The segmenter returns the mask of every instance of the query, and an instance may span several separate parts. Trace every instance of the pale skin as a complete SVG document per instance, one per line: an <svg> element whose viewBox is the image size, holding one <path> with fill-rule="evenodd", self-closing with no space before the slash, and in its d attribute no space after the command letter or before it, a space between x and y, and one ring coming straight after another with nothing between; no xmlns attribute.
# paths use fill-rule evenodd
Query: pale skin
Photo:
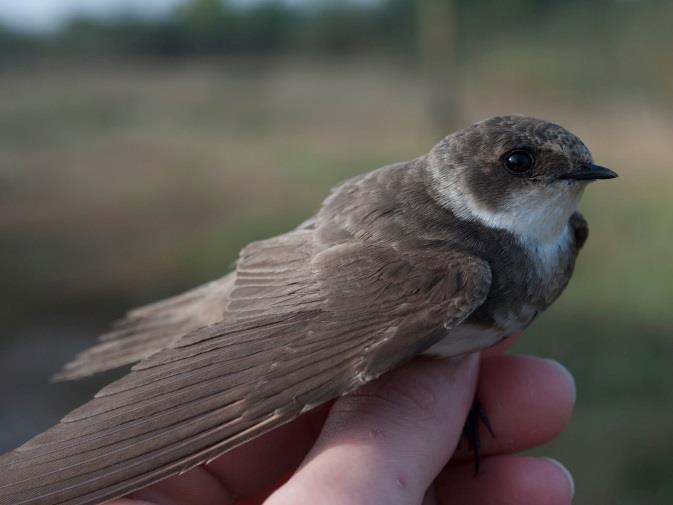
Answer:
<svg viewBox="0 0 673 505"><path fill-rule="evenodd" d="M234 505L289 505L319 503L325 505L465 505L527 503L538 505L570 505L574 486L569 475L559 464L544 458L518 456L518 452L538 446L556 437L569 419L575 399L575 388L570 374L557 363L539 358L503 354L515 339L511 338L488 351L454 360L419 358L332 404L315 410L284 426L183 475L170 478L108 505ZM473 477L472 457L464 442L458 447L464 422L475 391L487 410L497 436L482 435L482 465L478 477Z"/></svg>

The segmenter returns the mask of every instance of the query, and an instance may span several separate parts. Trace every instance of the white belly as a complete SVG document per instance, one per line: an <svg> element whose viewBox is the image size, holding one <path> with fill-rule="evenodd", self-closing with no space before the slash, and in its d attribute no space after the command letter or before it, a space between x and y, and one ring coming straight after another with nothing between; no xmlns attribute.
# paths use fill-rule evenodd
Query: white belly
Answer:
<svg viewBox="0 0 673 505"><path fill-rule="evenodd" d="M495 344L510 334L498 328L492 327L487 327L463 323L449 333L440 341L422 353L423 356L440 357L450 357L464 354L484 349Z"/></svg>

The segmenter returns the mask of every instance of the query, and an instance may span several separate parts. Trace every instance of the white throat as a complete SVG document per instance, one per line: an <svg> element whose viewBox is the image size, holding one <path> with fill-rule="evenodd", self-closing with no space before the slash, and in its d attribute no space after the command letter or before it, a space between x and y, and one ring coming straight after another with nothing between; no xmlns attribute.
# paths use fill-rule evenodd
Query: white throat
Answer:
<svg viewBox="0 0 673 505"><path fill-rule="evenodd" d="M489 227L506 230L510 232L525 242L534 242L540 244L554 243L560 239L568 224L570 216L576 211L581 194L571 194L567 191L553 188L532 189L526 198L511 199L502 210L493 211L481 206L471 194L461 193L458 199L452 201L451 208L460 218L476 220Z"/></svg>
<svg viewBox="0 0 673 505"><path fill-rule="evenodd" d="M468 191L462 188L463 184L435 176L440 203L461 219L478 222L486 226L511 232L535 261L541 273L546 273L555 268L559 259L568 249L571 243L572 233L569 224L570 217L576 210L583 191L583 186L572 186L561 183L550 186L531 187L527 194L511 199L504 207L497 211L486 208Z"/></svg>
<svg viewBox="0 0 673 505"><path fill-rule="evenodd" d="M556 186L532 187L527 194L511 198L501 209L494 211L484 206L468 191L462 188L462 185L450 180L435 178L439 191L440 204L452 211L460 219L475 221L489 227L508 231L524 242L541 244L558 242L566 230L570 217L576 210L583 191L583 187L571 186L560 183Z"/></svg>

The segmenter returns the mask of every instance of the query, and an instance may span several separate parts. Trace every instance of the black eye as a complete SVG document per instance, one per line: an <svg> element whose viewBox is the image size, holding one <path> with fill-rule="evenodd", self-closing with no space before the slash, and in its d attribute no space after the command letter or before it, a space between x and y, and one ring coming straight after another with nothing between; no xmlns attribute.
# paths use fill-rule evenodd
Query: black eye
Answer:
<svg viewBox="0 0 673 505"><path fill-rule="evenodd" d="M504 156L504 164L509 171L516 174L522 174L530 170L534 164L534 158L527 150L515 150Z"/></svg>

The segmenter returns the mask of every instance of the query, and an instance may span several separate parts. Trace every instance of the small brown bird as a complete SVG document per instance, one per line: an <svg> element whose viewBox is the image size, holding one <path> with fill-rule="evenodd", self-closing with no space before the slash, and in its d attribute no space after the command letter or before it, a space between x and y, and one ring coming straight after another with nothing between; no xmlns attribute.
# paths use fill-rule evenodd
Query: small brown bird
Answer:
<svg viewBox="0 0 673 505"><path fill-rule="evenodd" d="M0 505L39 504L93 504L120 496L207 461L274 428L327 401L352 390L421 353L450 357L482 349L525 327L558 297L570 279L577 254L589 234L586 222L576 209L588 181L617 177L610 169L594 165L590 152L577 137L556 124L517 115L490 118L442 139L429 153L411 161L390 165L347 181L333 191L313 218L286 234L244 247L235 271L218 280L168 300L132 311L91 349L82 353L59 374L59 379L70 379L138 361L128 375L102 389L92 401L71 412L56 426L0 458Z"/></svg>

